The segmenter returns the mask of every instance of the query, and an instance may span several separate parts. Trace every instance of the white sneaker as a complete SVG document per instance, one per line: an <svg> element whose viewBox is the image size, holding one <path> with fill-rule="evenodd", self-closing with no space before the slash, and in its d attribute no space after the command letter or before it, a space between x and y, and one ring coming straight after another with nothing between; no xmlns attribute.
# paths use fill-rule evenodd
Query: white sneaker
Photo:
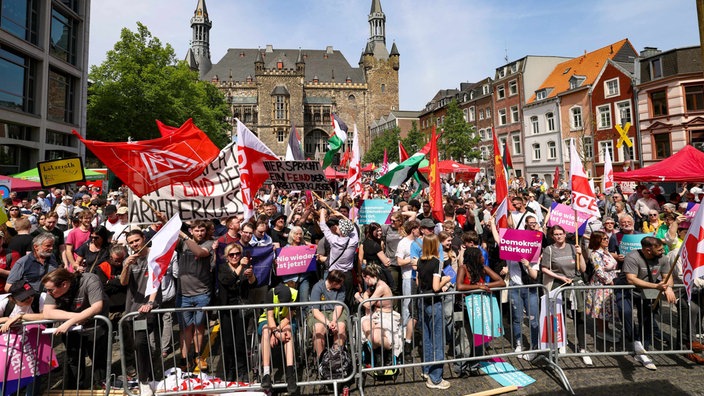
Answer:
<svg viewBox="0 0 704 396"><path fill-rule="evenodd" d="M537 353L533 353L535 352L531 353L527 353L521 356L524 360L529 361L529 362L534 360L537 356Z"/></svg>
<svg viewBox="0 0 704 396"><path fill-rule="evenodd" d="M582 358L583 361L585 365L592 366L593 364L593 362L591 358L587 355L583 355ZM581 349L580 351L579 349L579 353L586 353L586 351L585 349Z"/></svg>
<svg viewBox="0 0 704 396"><path fill-rule="evenodd" d="M636 355L646 355L647 352L644 347L640 341L634 341L633 345L634 347L634 351Z"/></svg>
<svg viewBox="0 0 704 396"><path fill-rule="evenodd" d="M523 351L522 348L522 346L519 342L518 344L517 342L516 347L514 352L519 353ZM518 358L524 358L524 356L522 355L517 355Z"/></svg>
<svg viewBox="0 0 704 396"><path fill-rule="evenodd" d="M439 389L443 390L447 389L452 385L447 381L443 379L442 379L440 383L436 384L432 382L432 381L429 377L426 382L426 386L431 389Z"/></svg>
<svg viewBox="0 0 704 396"><path fill-rule="evenodd" d="M641 354L635 356L635 360L639 362L646 368L653 371L657 370L657 368L647 355Z"/></svg>
<svg viewBox="0 0 704 396"><path fill-rule="evenodd" d="M154 395L153 391L151 387L148 383L141 383L141 381L139 386L140 392L140 396L152 396Z"/></svg>
<svg viewBox="0 0 704 396"><path fill-rule="evenodd" d="M566 354L566 347L565 346L559 347L558 351L559 353L560 354L564 354L562 355Z"/></svg>

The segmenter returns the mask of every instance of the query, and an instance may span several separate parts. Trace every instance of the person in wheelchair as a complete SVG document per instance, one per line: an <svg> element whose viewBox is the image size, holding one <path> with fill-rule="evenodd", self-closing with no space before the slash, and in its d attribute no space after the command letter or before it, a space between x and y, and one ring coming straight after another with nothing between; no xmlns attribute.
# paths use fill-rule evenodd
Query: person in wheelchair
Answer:
<svg viewBox="0 0 704 396"><path fill-rule="evenodd" d="M260 347L262 360L262 388L267 391L272 389L271 366L272 348L279 346L283 347L285 358L285 374L288 393L292 395L298 393L298 387L296 383L294 345L293 338L296 332L295 311L283 306L278 305L297 301L298 290L281 283L268 292L265 303L277 305L276 307L269 308L259 318L258 332L261 337L261 343Z"/></svg>
<svg viewBox="0 0 704 396"><path fill-rule="evenodd" d="M344 286L345 276L343 271L339 270L333 270L329 272L327 279L322 279L315 284L310 295L311 308L307 320L307 327L313 331L313 344L318 361L323 352L325 345L325 338L327 334L332 335L335 344L342 348L345 344L346 340L346 321L348 313L344 305L325 303L327 301L338 301L344 303L345 299L345 290Z"/></svg>
<svg viewBox="0 0 704 396"><path fill-rule="evenodd" d="M391 365L393 361L393 356L399 356L403 349L403 342L400 329L400 314L394 310L392 300L368 302L363 305L367 314L361 318L362 336L362 341L369 343L373 352L380 348L384 350L381 352L384 366ZM362 275L367 288L363 293L355 293L355 300L359 303L372 298L385 298L392 297L393 293L388 285L380 279L381 269L377 264L369 264L362 271Z"/></svg>

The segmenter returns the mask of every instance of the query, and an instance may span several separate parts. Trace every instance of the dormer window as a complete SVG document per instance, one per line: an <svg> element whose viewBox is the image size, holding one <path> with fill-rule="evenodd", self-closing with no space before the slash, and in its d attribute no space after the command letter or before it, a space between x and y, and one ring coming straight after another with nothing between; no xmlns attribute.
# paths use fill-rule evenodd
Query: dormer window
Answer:
<svg viewBox="0 0 704 396"><path fill-rule="evenodd" d="M536 100L541 100L546 99L547 95L547 90L545 89L541 89L543 90L536 91Z"/></svg>
<svg viewBox="0 0 704 396"><path fill-rule="evenodd" d="M569 81L570 87L570 89L574 89L580 87L582 84L586 79L585 77L581 76L572 76Z"/></svg>
<svg viewBox="0 0 704 396"><path fill-rule="evenodd" d="M482 94L485 95L489 94L489 85L484 85L482 88Z"/></svg>
<svg viewBox="0 0 704 396"><path fill-rule="evenodd" d="M506 76L506 67L501 67L503 68L498 69L498 78L502 78Z"/></svg>

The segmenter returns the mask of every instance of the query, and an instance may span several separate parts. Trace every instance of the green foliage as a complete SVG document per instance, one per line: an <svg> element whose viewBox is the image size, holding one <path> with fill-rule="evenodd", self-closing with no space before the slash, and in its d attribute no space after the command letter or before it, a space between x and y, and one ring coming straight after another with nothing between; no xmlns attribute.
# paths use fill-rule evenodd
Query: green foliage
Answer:
<svg viewBox="0 0 704 396"><path fill-rule="evenodd" d="M193 71L183 61L177 61L173 48L167 43L164 47L158 38L152 36L146 26L138 22L137 33L123 27L120 39L106 55L106 60L100 65L91 67L89 77L91 84L88 89L87 122L87 139L103 141L118 141L154 139L160 136L155 123L157 119L170 126L179 126L189 118L193 118L195 124L206 133L219 148L228 143L230 126L226 121L228 108L223 95L211 83L199 80L197 72Z"/></svg>
<svg viewBox="0 0 704 396"><path fill-rule="evenodd" d="M480 139L473 126L469 124L465 121L463 112L459 107L456 101L453 100L448 106L447 113L442 127L444 132L439 142L438 147L439 155L441 159L453 159L459 162L480 157L480 153L478 146Z"/></svg>
<svg viewBox="0 0 704 396"><path fill-rule="evenodd" d="M413 120L412 126L408 133L406 138L402 139L402 143L408 154L412 155L420 150L426 143L426 139L422 132L418 128L417 122Z"/></svg>
<svg viewBox="0 0 704 396"><path fill-rule="evenodd" d="M375 137L372 141L371 147L364 155L362 162L363 164L372 163L379 165L383 164L384 150L385 148L387 151L387 159L389 163L394 162L398 162L398 142L400 134L400 129L397 127L387 130Z"/></svg>

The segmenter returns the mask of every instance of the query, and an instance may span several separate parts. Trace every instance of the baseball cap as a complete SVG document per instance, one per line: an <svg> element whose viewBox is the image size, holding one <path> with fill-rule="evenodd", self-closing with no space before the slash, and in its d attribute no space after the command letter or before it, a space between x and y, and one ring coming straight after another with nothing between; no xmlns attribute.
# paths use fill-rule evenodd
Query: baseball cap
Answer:
<svg viewBox="0 0 704 396"><path fill-rule="evenodd" d="M426 218L422 220L420 224L421 228L427 228L434 229L435 227L435 223L431 220L432 219Z"/></svg>
<svg viewBox="0 0 704 396"><path fill-rule="evenodd" d="M19 283L13 284L10 290L11 296L17 301L21 302L25 301L29 298L35 296L37 293L28 282L25 282L21 284Z"/></svg>
<svg viewBox="0 0 704 396"><path fill-rule="evenodd" d="M278 297L279 303L289 303L293 301L292 294L289 287L284 284L280 284L275 287L274 292Z"/></svg>

